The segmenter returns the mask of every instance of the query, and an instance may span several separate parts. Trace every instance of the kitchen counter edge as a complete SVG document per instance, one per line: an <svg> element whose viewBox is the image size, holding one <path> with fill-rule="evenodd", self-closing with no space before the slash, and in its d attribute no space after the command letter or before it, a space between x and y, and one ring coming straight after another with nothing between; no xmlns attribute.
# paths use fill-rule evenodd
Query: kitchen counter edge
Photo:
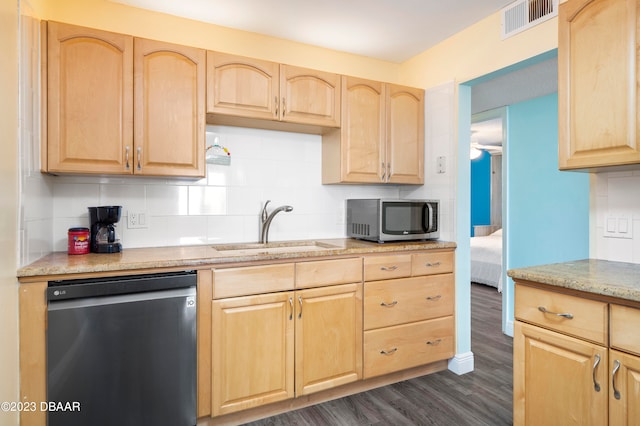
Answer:
<svg viewBox="0 0 640 426"><path fill-rule="evenodd" d="M511 269L507 271L507 275L515 280L522 280L540 283L563 288L638 302L640 302L640 264L593 259L585 259L575 261Z"/></svg>
<svg viewBox="0 0 640 426"><path fill-rule="evenodd" d="M45 256L34 262L18 269L17 278L22 279L34 277L126 271L161 268L199 268L224 264L271 261L276 261L288 259L295 261L307 258L320 258L334 256L356 255L374 253L388 253L406 251L456 249L456 243L437 240L387 243L376 243L350 239L316 239L316 241L335 246L326 250L232 256L220 254L212 245L180 246L124 249L121 253L103 254L69 255L65 252L55 252Z"/></svg>

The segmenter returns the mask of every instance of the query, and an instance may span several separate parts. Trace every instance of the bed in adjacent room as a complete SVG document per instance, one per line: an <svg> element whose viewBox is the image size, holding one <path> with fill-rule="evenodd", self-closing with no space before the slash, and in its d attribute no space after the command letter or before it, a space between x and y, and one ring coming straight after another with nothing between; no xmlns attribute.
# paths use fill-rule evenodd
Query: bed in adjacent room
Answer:
<svg viewBox="0 0 640 426"><path fill-rule="evenodd" d="M486 236L472 237L470 242L471 274L471 282L479 283L495 287L500 293L502 290L502 229L500 229Z"/></svg>

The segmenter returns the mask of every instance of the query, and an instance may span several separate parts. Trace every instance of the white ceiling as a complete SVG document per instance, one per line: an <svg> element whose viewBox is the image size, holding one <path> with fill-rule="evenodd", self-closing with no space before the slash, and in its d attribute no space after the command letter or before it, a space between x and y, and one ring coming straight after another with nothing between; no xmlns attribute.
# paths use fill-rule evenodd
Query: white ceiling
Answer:
<svg viewBox="0 0 640 426"><path fill-rule="evenodd" d="M450 36L498 11L514 0L279 0L110 0L115 2L233 28L243 30L398 63L403 62L437 44Z"/></svg>

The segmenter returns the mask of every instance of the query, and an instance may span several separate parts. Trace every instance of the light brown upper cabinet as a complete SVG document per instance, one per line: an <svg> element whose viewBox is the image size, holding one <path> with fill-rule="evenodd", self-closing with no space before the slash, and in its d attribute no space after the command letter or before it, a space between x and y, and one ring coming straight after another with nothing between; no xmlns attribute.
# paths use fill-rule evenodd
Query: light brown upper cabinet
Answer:
<svg viewBox="0 0 640 426"><path fill-rule="evenodd" d="M377 183L420 184L424 183L424 90L346 76L342 76L342 127L323 134L323 183Z"/></svg>
<svg viewBox="0 0 640 426"><path fill-rule="evenodd" d="M279 92L279 64L272 62L215 52L207 51L207 113L222 114L243 117L273 120L278 118Z"/></svg>
<svg viewBox="0 0 640 426"><path fill-rule="evenodd" d="M324 127L338 127L340 123L340 75L250 58L209 51L207 55L207 111L210 123L243 124L226 118L258 119Z"/></svg>
<svg viewBox="0 0 640 426"><path fill-rule="evenodd" d="M47 99L47 143L43 147L43 170L54 173L95 173L114 174L131 173L131 149L133 145L133 36L118 34L49 21L47 25L47 79L45 83L48 88Z"/></svg>
<svg viewBox="0 0 640 426"><path fill-rule="evenodd" d="M205 175L204 159L205 139L205 51L182 46L135 38L130 36L48 21L46 78L47 92L47 138L43 145L43 170L52 173L113 174L201 177Z"/></svg>
<svg viewBox="0 0 640 426"><path fill-rule="evenodd" d="M631 165L640 163L639 129L638 110L640 103L637 84L638 62L638 3L634 0L611 1L607 0L569 0L559 6L558 87L559 117L559 169L593 169L598 167Z"/></svg>
<svg viewBox="0 0 640 426"><path fill-rule="evenodd" d="M134 77L135 97L134 101L135 117L134 125L135 159L135 173L145 175L203 177L205 173L204 155L205 151L205 70L206 54L204 50L151 40L135 38Z"/></svg>

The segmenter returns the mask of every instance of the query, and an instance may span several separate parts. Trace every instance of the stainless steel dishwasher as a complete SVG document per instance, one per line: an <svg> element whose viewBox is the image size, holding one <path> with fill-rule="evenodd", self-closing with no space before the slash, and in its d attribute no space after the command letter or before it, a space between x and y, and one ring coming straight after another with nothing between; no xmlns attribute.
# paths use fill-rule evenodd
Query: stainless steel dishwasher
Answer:
<svg viewBox="0 0 640 426"><path fill-rule="evenodd" d="M48 308L47 349L47 399L52 410L47 412L49 426L66 425L143 425L192 426L196 424L196 273L191 271L173 273L50 282L47 290Z"/></svg>

